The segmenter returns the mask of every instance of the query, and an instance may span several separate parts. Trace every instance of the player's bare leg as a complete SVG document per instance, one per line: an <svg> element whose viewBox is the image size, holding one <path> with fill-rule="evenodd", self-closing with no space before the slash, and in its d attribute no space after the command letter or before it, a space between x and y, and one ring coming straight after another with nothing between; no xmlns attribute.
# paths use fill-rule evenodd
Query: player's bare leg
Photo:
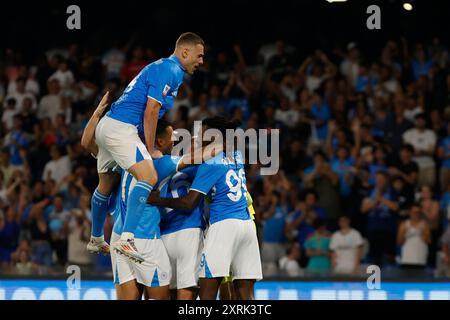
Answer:
<svg viewBox="0 0 450 320"><path fill-rule="evenodd" d="M177 290L177 300L194 300L197 298L198 290L197 288L185 288Z"/></svg>
<svg viewBox="0 0 450 320"><path fill-rule="evenodd" d="M100 253L105 255L109 254L110 250L109 244L104 240L103 231L104 225L108 212L107 212L109 197L120 181L120 174L111 171L106 173L99 173L99 184L92 197L91 203L92 213L92 224L91 237L87 247L88 252L98 254Z"/></svg>
<svg viewBox="0 0 450 320"><path fill-rule="evenodd" d="M170 292L170 299L173 300L177 300L177 296L178 292L177 291L179 290L175 289L171 289Z"/></svg>
<svg viewBox="0 0 450 320"><path fill-rule="evenodd" d="M220 286L219 293L219 299L222 300L236 300L237 298L235 292L233 283L231 277L225 277Z"/></svg>
<svg viewBox="0 0 450 320"><path fill-rule="evenodd" d="M153 287L145 287L146 299L163 300L170 300L170 294L169 285L165 285L167 286Z"/></svg>
<svg viewBox="0 0 450 320"><path fill-rule="evenodd" d="M135 280L131 280L127 282L120 285L120 299L118 296L118 300L138 300L142 300L141 299L143 292L143 286L140 284Z"/></svg>
<svg viewBox="0 0 450 320"><path fill-rule="evenodd" d="M128 258L139 263L143 262L144 260L137 250L134 241L134 233L142 215L149 194L153 187L157 181L157 173L151 160L143 160L130 167L128 170L137 181L128 199L127 210L127 214L125 220L121 237L117 242L113 244L113 248L119 253L123 254Z"/></svg>
<svg viewBox="0 0 450 320"><path fill-rule="evenodd" d="M199 282L200 286L200 288L199 295L201 300L216 300L220 284L223 278L219 277L220 278L214 278L210 279L206 278L200 278Z"/></svg>
<svg viewBox="0 0 450 320"><path fill-rule="evenodd" d="M114 287L115 285L116 295L116 299L119 300L123 300L122 297L122 286L121 288L120 284L115 284Z"/></svg>
<svg viewBox="0 0 450 320"><path fill-rule="evenodd" d="M234 280L233 283L236 294L238 300L254 300L254 286L255 280Z"/></svg>

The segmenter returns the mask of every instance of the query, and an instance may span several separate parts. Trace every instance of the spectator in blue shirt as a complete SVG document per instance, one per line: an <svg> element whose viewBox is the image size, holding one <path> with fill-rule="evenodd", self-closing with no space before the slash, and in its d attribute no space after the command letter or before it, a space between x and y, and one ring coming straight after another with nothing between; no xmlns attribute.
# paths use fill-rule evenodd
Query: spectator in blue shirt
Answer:
<svg viewBox="0 0 450 320"><path fill-rule="evenodd" d="M441 167L440 176L441 190L447 190L447 187L450 181L450 121L447 124L447 136L440 141L438 149L438 157L442 160Z"/></svg>
<svg viewBox="0 0 450 320"><path fill-rule="evenodd" d="M412 61L412 68L414 79L414 80L418 80L420 76L428 76L431 69L433 65L433 61L431 59L427 59L426 54L423 48L419 48L417 51L416 55L416 59Z"/></svg>
<svg viewBox="0 0 450 320"><path fill-rule="evenodd" d="M284 242L285 244L285 237L284 233L285 223L288 211L286 206L282 204L280 194L279 192L273 190L267 210L263 214L263 232L262 255L262 261L266 268L272 268L269 270L273 270L273 266L281 259L285 251Z"/></svg>
<svg viewBox="0 0 450 320"><path fill-rule="evenodd" d="M5 214L0 213L0 264L7 265L5 264L11 261L11 255L17 247L19 238L20 230L20 223L19 225L20 216L13 207L9 207L5 209Z"/></svg>
<svg viewBox="0 0 450 320"><path fill-rule="evenodd" d="M19 167L23 165L24 163L23 159L21 155L20 149L28 146L29 142L28 137L27 139L26 134L22 129L23 124L21 115L15 115L13 123L13 129L5 138L5 144L9 149L11 158L10 159L12 165Z"/></svg>
<svg viewBox="0 0 450 320"><path fill-rule="evenodd" d="M361 207L362 214L367 214L367 232L370 248L369 256L374 264L381 266L384 257L387 257L389 262L393 264L395 255L396 219L396 213L399 209L399 205L389 185L388 175L383 171L376 172L376 179L375 186L369 196L363 200Z"/></svg>
<svg viewBox="0 0 450 320"><path fill-rule="evenodd" d="M311 116L314 121L314 125L317 131L317 137L320 141L324 141L327 137L328 131L328 122L331 118L331 112L329 107L327 103L323 101L320 95L316 93L313 97L313 103L311 109Z"/></svg>
<svg viewBox="0 0 450 320"><path fill-rule="evenodd" d="M351 191L351 187L353 175L356 169L354 167L355 163L354 158L350 157L350 153L348 149L344 146L340 146L337 150L335 158L331 160L331 168L339 177L340 193L342 197L346 198L350 195Z"/></svg>

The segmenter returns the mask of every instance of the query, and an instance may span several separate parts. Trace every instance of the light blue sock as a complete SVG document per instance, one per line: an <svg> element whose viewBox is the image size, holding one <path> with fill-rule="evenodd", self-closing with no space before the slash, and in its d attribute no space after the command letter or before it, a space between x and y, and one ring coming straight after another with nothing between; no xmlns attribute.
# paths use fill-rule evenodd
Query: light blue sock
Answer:
<svg viewBox="0 0 450 320"><path fill-rule="evenodd" d="M152 185L148 183L143 181L138 181L135 185L128 198L127 205L127 211L124 224L122 231L123 233L125 232L134 234L138 224L141 218L145 208L147 201L147 199L153 187Z"/></svg>
<svg viewBox="0 0 450 320"><path fill-rule="evenodd" d="M107 214L109 196L103 195L96 189L93 195L91 200L92 222L92 227L91 232L92 236L97 237L102 237L104 233L104 225Z"/></svg>

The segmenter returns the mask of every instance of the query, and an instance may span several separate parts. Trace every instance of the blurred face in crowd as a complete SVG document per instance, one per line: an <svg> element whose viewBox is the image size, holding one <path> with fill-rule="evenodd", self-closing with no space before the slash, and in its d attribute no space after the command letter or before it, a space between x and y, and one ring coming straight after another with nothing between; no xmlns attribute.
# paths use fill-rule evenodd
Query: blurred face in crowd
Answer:
<svg viewBox="0 0 450 320"><path fill-rule="evenodd" d="M314 160L315 166L316 168L323 167L325 164L326 166L326 161L321 154L317 154L316 156L315 154Z"/></svg>
<svg viewBox="0 0 450 320"><path fill-rule="evenodd" d="M301 150L301 146L302 148L301 142L297 140L295 140L291 145L291 154L293 155L298 154Z"/></svg>
<svg viewBox="0 0 450 320"><path fill-rule="evenodd" d="M409 211L409 216L411 220L417 221L421 219L422 213L421 208L418 206L412 206Z"/></svg>
<svg viewBox="0 0 450 320"><path fill-rule="evenodd" d="M23 78L19 78L21 79L16 80L16 88L17 92L22 93L26 92L25 91L25 80Z"/></svg>
<svg viewBox="0 0 450 320"><path fill-rule="evenodd" d="M344 113L345 111L345 106L346 102L345 97L344 95L338 95L336 98L335 107L335 111L340 113Z"/></svg>
<svg viewBox="0 0 450 320"><path fill-rule="evenodd" d="M422 186L421 191L421 198L424 199L432 199L433 195L431 188L428 186Z"/></svg>
<svg viewBox="0 0 450 320"><path fill-rule="evenodd" d="M56 184L56 182L52 179L46 179L44 187L46 196L47 195L51 195L53 192L54 188Z"/></svg>
<svg viewBox="0 0 450 320"><path fill-rule="evenodd" d="M207 108L208 102L208 94L204 93L202 93L199 97L199 106L204 109Z"/></svg>
<svg viewBox="0 0 450 320"><path fill-rule="evenodd" d="M417 117L416 120L416 128L420 130L424 130L426 127L426 120L422 117Z"/></svg>
<svg viewBox="0 0 450 320"><path fill-rule="evenodd" d="M59 159L60 155L60 153L57 146L53 145L50 150L50 155L53 160L55 160Z"/></svg>
<svg viewBox="0 0 450 320"><path fill-rule="evenodd" d="M336 155L339 160L343 160L347 159L348 155L348 150L346 148L342 147L338 148Z"/></svg>
<svg viewBox="0 0 450 320"><path fill-rule="evenodd" d="M350 219L348 217L344 216L343 216L339 218L339 223L338 221L339 227L341 230L345 230L349 228L350 226Z"/></svg>
<svg viewBox="0 0 450 320"><path fill-rule="evenodd" d="M422 62L424 62L426 59L426 55L423 49L418 49L417 54L417 59Z"/></svg>
<svg viewBox="0 0 450 320"><path fill-rule="evenodd" d="M43 195L44 191L44 183L41 181L37 181L39 182L36 182L33 188L33 196L35 197L39 197L39 196Z"/></svg>
<svg viewBox="0 0 450 320"><path fill-rule="evenodd" d="M27 252L28 251L23 250L20 250L19 257L19 262L21 263L25 263L29 262L29 256Z"/></svg>
<svg viewBox="0 0 450 320"><path fill-rule="evenodd" d="M315 206L317 201L316 196L314 193L310 192L311 193L306 194L305 198L305 202L306 206L311 208Z"/></svg>
<svg viewBox="0 0 450 320"><path fill-rule="evenodd" d="M15 209L14 211L13 207L8 207L8 208L5 215L6 221L13 221L15 217Z"/></svg>
<svg viewBox="0 0 450 320"><path fill-rule="evenodd" d="M57 95L59 92L59 81L55 79L54 80L50 80L47 85L48 87L49 94L53 95Z"/></svg>
<svg viewBox="0 0 450 320"><path fill-rule="evenodd" d="M412 154L410 150L406 148L402 148L400 151L400 159L402 163L408 163L410 162L412 158Z"/></svg>
<svg viewBox="0 0 450 320"><path fill-rule="evenodd" d="M16 116L15 115L13 122L13 126L15 130L20 131L22 128L22 119L20 117Z"/></svg>
<svg viewBox="0 0 450 320"><path fill-rule="evenodd" d="M398 191L396 192L401 192L403 190L404 184L403 180L399 178L398 178L394 180L392 185L393 185L394 190Z"/></svg>
<svg viewBox="0 0 450 320"><path fill-rule="evenodd" d="M29 98L25 98L23 101L22 110L25 112L30 112L32 108L32 100Z"/></svg>
<svg viewBox="0 0 450 320"><path fill-rule="evenodd" d="M212 85L210 89L210 98L212 99L216 99L220 98L220 90L219 86L215 85Z"/></svg>
<svg viewBox="0 0 450 320"><path fill-rule="evenodd" d="M301 254L299 246L296 242L291 248L290 253L290 258L296 260L300 259Z"/></svg>
<svg viewBox="0 0 450 320"><path fill-rule="evenodd" d="M386 188L387 184L387 177L382 173L377 173L376 176L376 187L381 190Z"/></svg>
<svg viewBox="0 0 450 320"><path fill-rule="evenodd" d="M68 66L67 62L64 61L60 63L59 66L59 70L63 72L64 72L68 70Z"/></svg>
<svg viewBox="0 0 450 320"><path fill-rule="evenodd" d="M385 153L383 149L381 148L377 148L375 151L375 159L377 162L381 162L385 160Z"/></svg>
<svg viewBox="0 0 450 320"><path fill-rule="evenodd" d="M0 154L0 161L1 165L3 165L4 166L9 164L10 158L9 153L6 151L2 151Z"/></svg>
<svg viewBox="0 0 450 320"><path fill-rule="evenodd" d="M63 211L64 207L64 205L63 198L59 197L55 197L54 201L53 202L54 208L55 206L55 211L58 212L59 212Z"/></svg>

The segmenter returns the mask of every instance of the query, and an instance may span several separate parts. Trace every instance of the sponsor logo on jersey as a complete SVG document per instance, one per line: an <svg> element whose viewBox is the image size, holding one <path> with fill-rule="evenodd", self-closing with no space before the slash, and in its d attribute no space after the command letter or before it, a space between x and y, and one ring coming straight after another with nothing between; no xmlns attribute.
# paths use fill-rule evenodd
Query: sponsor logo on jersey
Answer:
<svg viewBox="0 0 450 320"><path fill-rule="evenodd" d="M166 84L163 90L162 95L165 97L170 89L170 88L171 87Z"/></svg>

